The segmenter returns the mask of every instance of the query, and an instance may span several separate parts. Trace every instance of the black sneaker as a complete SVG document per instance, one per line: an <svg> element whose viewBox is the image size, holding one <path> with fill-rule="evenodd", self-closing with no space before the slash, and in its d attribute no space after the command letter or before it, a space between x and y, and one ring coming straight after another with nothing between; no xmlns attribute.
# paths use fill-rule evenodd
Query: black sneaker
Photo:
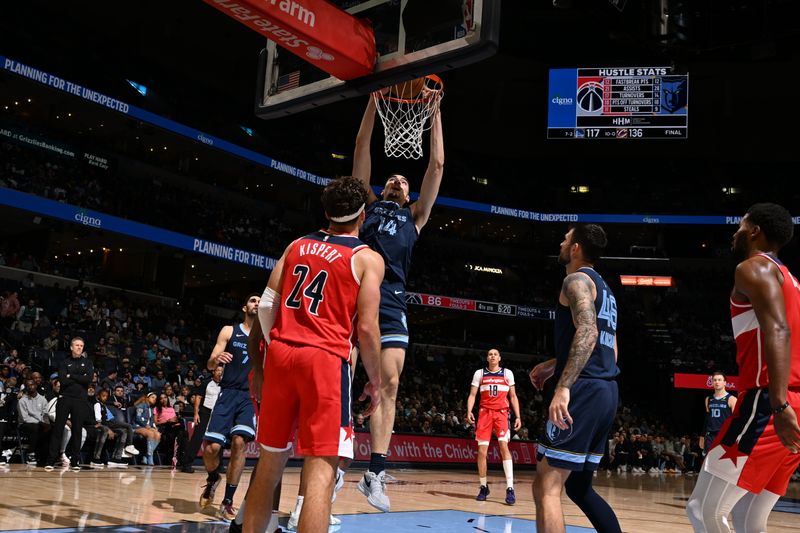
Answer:
<svg viewBox="0 0 800 533"><path fill-rule="evenodd" d="M477 501L486 501L487 498L490 493L489 487L487 486L481 485L480 488L478 496L476 498Z"/></svg>
<svg viewBox="0 0 800 533"><path fill-rule="evenodd" d="M194 467L190 464L185 464L180 467L180 472L191 474L195 472Z"/></svg>

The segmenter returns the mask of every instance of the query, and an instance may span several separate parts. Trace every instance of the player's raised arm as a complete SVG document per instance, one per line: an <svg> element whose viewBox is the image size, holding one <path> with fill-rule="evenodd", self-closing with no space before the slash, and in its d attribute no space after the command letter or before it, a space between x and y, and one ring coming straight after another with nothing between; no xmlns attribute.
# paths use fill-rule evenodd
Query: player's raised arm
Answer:
<svg viewBox="0 0 800 533"><path fill-rule="evenodd" d="M358 319L357 333L359 338L360 356L369 380L359 400L364 400L368 395L371 399L369 409L363 413L366 417L375 410L380 401L380 397L378 393L381 381L381 344L378 318L380 299L380 286L383 280L385 269L385 265L382 257L371 250L366 249L356 254L356 268L362 272L360 279L360 286L357 303Z"/></svg>
<svg viewBox="0 0 800 533"><path fill-rule="evenodd" d="M368 104L363 116L362 121L356 139L353 163L352 175L363 183L368 192L367 205L372 203L378 199L370 187L371 171L371 140L374 127L376 111L374 98L370 95L368 99Z"/></svg>
<svg viewBox="0 0 800 533"><path fill-rule="evenodd" d="M431 118L430 148L429 161L420 189L420 193L418 199L411 207L416 228L419 232L428 220L433 206L438 195L444 168L444 157L443 136L441 118L441 111L437 110Z"/></svg>

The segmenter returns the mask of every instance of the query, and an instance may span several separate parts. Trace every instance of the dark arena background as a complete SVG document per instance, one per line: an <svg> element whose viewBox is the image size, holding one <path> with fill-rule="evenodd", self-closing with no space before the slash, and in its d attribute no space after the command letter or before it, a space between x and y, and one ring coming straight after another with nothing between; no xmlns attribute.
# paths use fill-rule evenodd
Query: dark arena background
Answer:
<svg viewBox="0 0 800 533"><path fill-rule="evenodd" d="M8 531L229 531L229 524L218 513L223 483L211 507L198 506L207 479L200 450L191 469L174 464L171 444L159 444L146 466L147 438L132 439L140 454L113 461L113 438L94 456L98 433L91 419L78 467L45 468L52 424L26 425L19 408L29 379L48 401L73 337L80 336L95 370L87 401L120 385L130 405L150 391L168 396L187 438L194 432L194 397L205 390L210 374L206 364L222 327L241 321L241 305L251 293L261 294L277 259L294 239L327 226L319 196L330 179L352 174L354 142L371 91L425 74L440 74L445 89L441 104L445 161L439 196L415 247L405 291L410 341L400 382L386 479L393 512L378 513L356 488L370 459L369 419L359 415L366 403L355 401L355 461L331 510L340 521L330 531L536 532L532 479L555 382L537 392L527 375L535 365L555 356L553 317L565 272L556 259L571 222L602 224L609 242L597 268L617 297L620 402L594 486L616 512L624 532L692 532L685 506L699 476L712 371L723 372L734 395L738 374L729 300L737 259L731 251L732 238L749 206L762 201L780 203L800 222L797 79L800 68L800 9L792 0L562 0L544 1L405 0L306 2L356 10L368 7L380 58L396 57L398 32L389 10L404 9L401 50L438 46L470 29L473 6L480 3L488 42L456 59L435 54L434 60L358 75L327 93L290 95L329 76L306 62L325 56L318 50L301 61L242 22L257 3L266 11L305 2L194 0L94 2L23 1L0 5L0 471L0 529ZM522 423L508 445L514 458L516 505L503 505L504 477L496 442L489 447L490 497L477 503L475 427L466 421L471 379L494 347L514 373ZM429 156L429 132L423 135L421 160L383 157L384 128L376 123L372 141L372 185L379 194L388 175L401 172L418 192ZM769 518L769 532L800 532L800 486L796 473ZM284 475L279 520L284 531L295 503L302 461L292 458ZM564 496L567 532L595 531L583 512ZM233 507L240 508L260 448L252 441ZM796 236L779 254L791 272L800 272L800 252ZM356 399L367 379L360 366L352 388ZM282 63L268 74L270 46ZM312 31L324 32L326 21L318 14Z"/></svg>

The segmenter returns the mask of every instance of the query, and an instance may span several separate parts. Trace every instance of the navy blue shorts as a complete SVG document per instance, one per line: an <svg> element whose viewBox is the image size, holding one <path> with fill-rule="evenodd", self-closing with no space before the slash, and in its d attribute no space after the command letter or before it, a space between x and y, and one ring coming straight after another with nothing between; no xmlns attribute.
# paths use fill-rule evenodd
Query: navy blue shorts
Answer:
<svg viewBox="0 0 800 533"><path fill-rule="evenodd" d="M573 471L596 470L604 454L609 432L612 426L618 403L618 387L616 381L611 380L579 378L571 388L568 410L573 420L573 425L565 430L561 430L548 420L546 426L545 434L541 437L537 450L537 459L541 461L543 457L547 458L548 464L554 467Z"/></svg>
<svg viewBox="0 0 800 533"><path fill-rule="evenodd" d="M407 307L405 300L405 291L401 285L390 285L385 283L381 285L381 301L379 311L379 325L381 336L381 348L400 347L398 348L408 349L409 338L406 315Z"/></svg>
<svg viewBox="0 0 800 533"><path fill-rule="evenodd" d="M225 389L221 390L210 416L209 422L204 436L205 440L218 443L224 446L230 445L230 438L235 435L241 435L247 442L255 439L255 412L248 390Z"/></svg>
<svg viewBox="0 0 800 533"><path fill-rule="evenodd" d="M712 432L706 431L704 438L704 448L703 453L707 454L710 449L712 444L719 432L719 431Z"/></svg>

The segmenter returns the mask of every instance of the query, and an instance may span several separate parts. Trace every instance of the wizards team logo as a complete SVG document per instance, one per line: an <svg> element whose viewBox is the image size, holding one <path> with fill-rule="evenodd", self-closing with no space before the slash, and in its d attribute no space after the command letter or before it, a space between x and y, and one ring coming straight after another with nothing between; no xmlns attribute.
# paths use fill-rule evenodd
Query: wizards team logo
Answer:
<svg viewBox="0 0 800 533"><path fill-rule="evenodd" d="M589 114L594 114L602 112L604 103L604 93L603 78L597 77L579 77L577 81L578 85L576 96L577 103L579 108L578 114L582 115Z"/></svg>
<svg viewBox="0 0 800 533"><path fill-rule="evenodd" d="M551 444L556 444L569 438L572 434L572 426L570 425L566 430L562 430L552 423L549 419L546 424L545 431L548 438Z"/></svg>
<svg viewBox="0 0 800 533"><path fill-rule="evenodd" d="M669 114L685 114L688 101L688 81L686 76L664 76L661 81L661 96L660 100L662 112Z"/></svg>

